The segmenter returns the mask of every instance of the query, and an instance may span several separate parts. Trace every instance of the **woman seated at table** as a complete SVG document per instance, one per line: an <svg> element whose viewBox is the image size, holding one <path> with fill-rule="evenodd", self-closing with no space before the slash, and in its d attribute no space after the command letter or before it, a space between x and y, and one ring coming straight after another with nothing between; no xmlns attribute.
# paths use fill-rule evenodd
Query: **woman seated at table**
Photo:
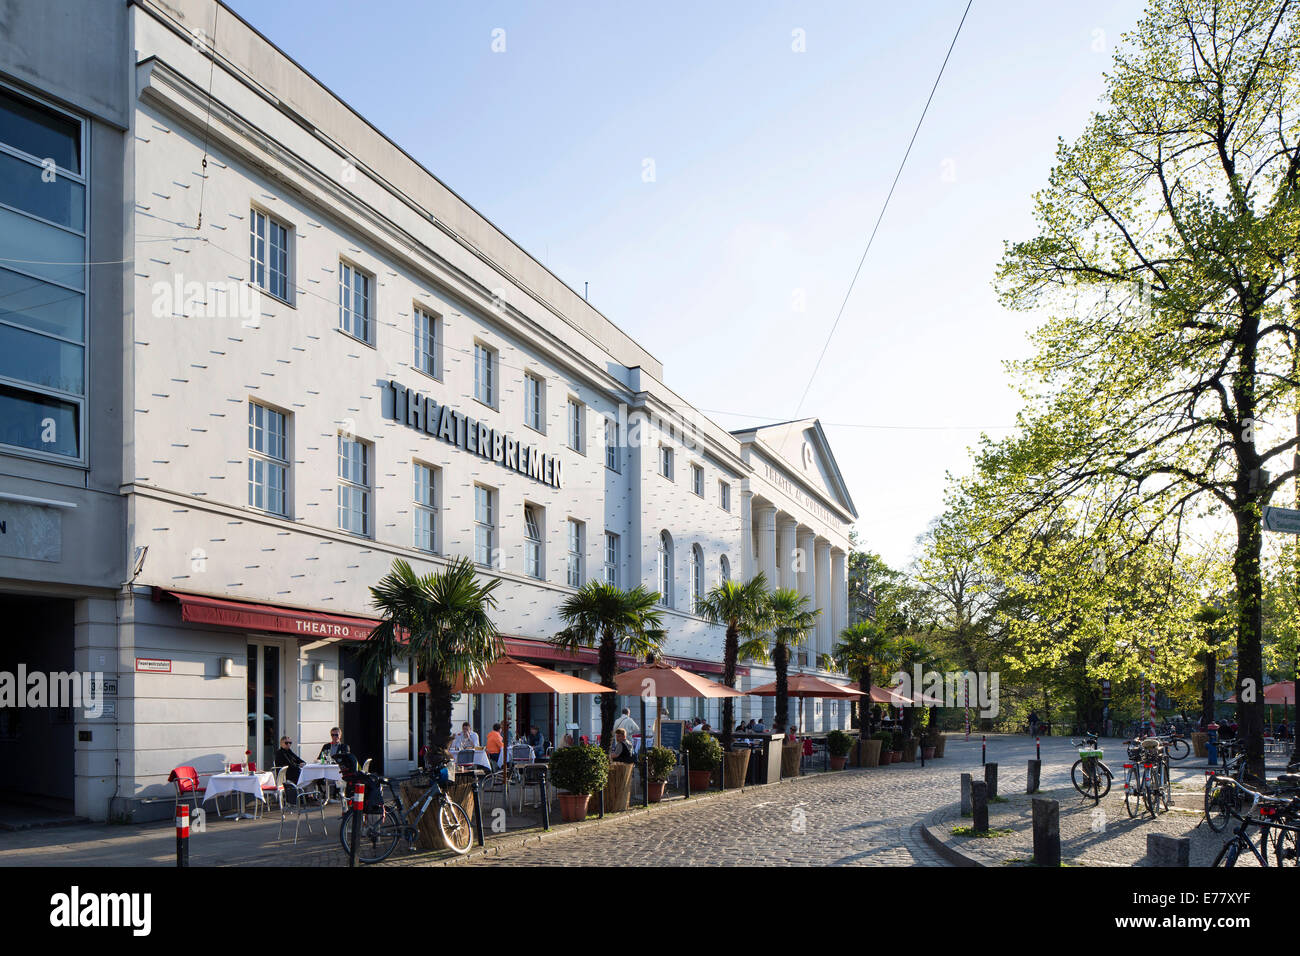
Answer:
<svg viewBox="0 0 1300 956"><path fill-rule="evenodd" d="M625 729L619 728L615 730L615 738L610 750L610 758L612 762L635 763L636 759L633 749L626 737Z"/></svg>
<svg viewBox="0 0 1300 956"><path fill-rule="evenodd" d="M281 736L279 749L275 752L273 760L273 767L287 767L284 780L291 783L297 783L299 776L299 769L305 762L301 757L292 751L293 741L287 736Z"/></svg>

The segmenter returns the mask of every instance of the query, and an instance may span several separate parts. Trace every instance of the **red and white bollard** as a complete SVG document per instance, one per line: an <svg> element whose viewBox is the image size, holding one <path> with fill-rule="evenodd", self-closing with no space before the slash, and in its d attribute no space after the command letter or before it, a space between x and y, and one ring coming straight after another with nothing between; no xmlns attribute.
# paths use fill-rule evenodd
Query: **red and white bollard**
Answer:
<svg viewBox="0 0 1300 956"><path fill-rule="evenodd" d="M189 847L188 843L190 832L189 805L182 804L177 807L176 822L176 867L189 867Z"/></svg>
<svg viewBox="0 0 1300 956"><path fill-rule="evenodd" d="M364 810L364 798L365 788L364 784L358 783L354 789L352 808L353 809L351 843L351 849L349 859L349 867L355 867L357 863L359 845L361 837L361 823Z"/></svg>

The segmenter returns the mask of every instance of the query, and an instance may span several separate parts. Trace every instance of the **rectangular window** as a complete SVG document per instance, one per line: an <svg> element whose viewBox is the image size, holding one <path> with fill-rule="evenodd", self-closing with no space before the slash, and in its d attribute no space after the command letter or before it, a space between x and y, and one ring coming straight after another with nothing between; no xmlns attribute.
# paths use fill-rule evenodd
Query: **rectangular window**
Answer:
<svg viewBox="0 0 1300 956"><path fill-rule="evenodd" d="M616 472L621 472L620 437L620 427L618 421L607 417L605 421L605 463L607 468Z"/></svg>
<svg viewBox="0 0 1300 956"><path fill-rule="evenodd" d="M474 489L475 501L475 560L478 564L490 567L494 566L495 530L495 490L484 486L476 485Z"/></svg>
<svg viewBox="0 0 1300 956"><path fill-rule="evenodd" d="M704 474L702 466L691 464L691 474L692 492L703 498L704 492Z"/></svg>
<svg viewBox="0 0 1300 956"><path fill-rule="evenodd" d="M250 209L250 281L272 295L284 301L289 302L289 230L287 226L257 209Z"/></svg>
<svg viewBox="0 0 1300 956"><path fill-rule="evenodd" d="M416 306L414 310L414 355L413 364L416 369L436 378L441 378L440 361L441 318L434 314Z"/></svg>
<svg viewBox="0 0 1300 956"><path fill-rule="evenodd" d="M474 357L474 395L477 400L494 408L496 403L495 382L496 351L476 342Z"/></svg>
<svg viewBox="0 0 1300 956"><path fill-rule="evenodd" d="M618 570L619 566L620 538L618 534L605 532L605 561L604 566L606 583L612 586L618 587L619 577Z"/></svg>
<svg viewBox="0 0 1300 956"><path fill-rule="evenodd" d="M416 462L414 466L414 493L413 498L414 512L414 546L420 550L437 553L438 549L437 538L437 498L438 488L437 481L438 469Z"/></svg>
<svg viewBox="0 0 1300 956"><path fill-rule="evenodd" d="M371 533L370 503L371 446L361 440L342 434L338 434L338 521L340 530L368 537Z"/></svg>
<svg viewBox="0 0 1300 956"><path fill-rule="evenodd" d="M583 523L570 518L567 523L568 529L567 584L575 589L583 584Z"/></svg>
<svg viewBox="0 0 1300 956"><path fill-rule="evenodd" d="M525 574L540 579L544 577L542 554L542 537L538 509L531 505L525 505L524 509L525 525Z"/></svg>
<svg viewBox="0 0 1300 956"><path fill-rule="evenodd" d="M723 511L731 512L730 486L727 482L719 481L719 504Z"/></svg>
<svg viewBox="0 0 1300 956"><path fill-rule="evenodd" d="M568 442L570 448L579 453L583 453L583 426L584 416L582 403L574 399L569 399L567 404Z"/></svg>
<svg viewBox="0 0 1300 956"><path fill-rule="evenodd" d="M289 463L287 455L286 430L286 417L282 413L250 401L248 408L248 503L251 507L287 517L287 499L286 492Z"/></svg>
<svg viewBox="0 0 1300 956"><path fill-rule="evenodd" d="M525 403L524 420L525 424L537 431L543 431L544 412L543 405L543 384L541 379L529 373L524 374L524 397Z"/></svg>
<svg viewBox="0 0 1300 956"><path fill-rule="evenodd" d="M673 451L670 447L664 446L660 446L659 453L659 470L662 475L670 480L673 480Z"/></svg>
<svg viewBox="0 0 1300 956"><path fill-rule="evenodd" d="M83 174L83 124L78 119L0 87L0 421L0 444L72 459L83 458L83 408L86 386L86 327L85 322L87 185Z"/></svg>
<svg viewBox="0 0 1300 956"><path fill-rule="evenodd" d="M372 300L373 278L350 264L341 261L339 265L340 274L339 299L339 326L343 331L368 344L372 344Z"/></svg>

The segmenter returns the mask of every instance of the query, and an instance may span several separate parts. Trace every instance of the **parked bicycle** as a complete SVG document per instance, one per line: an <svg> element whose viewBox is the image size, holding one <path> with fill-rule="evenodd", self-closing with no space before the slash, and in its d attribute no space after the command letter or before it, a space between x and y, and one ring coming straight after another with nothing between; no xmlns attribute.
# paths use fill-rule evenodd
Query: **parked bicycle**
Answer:
<svg viewBox="0 0 1300 956"><path fill-rule="evenodd" d="M1223 832L1232 818L1239 813L1241 800L1241 791L1232 785L1231 781L1239 782L1242 778L1245 768L1245 752L1240 752L1229 758L1225 756L1222 770L1207 771L1204 802L1204 820L1213 832Z"/></svg>
<svg viewBox="0 0 1300 956"><path fill-rule="evenodd" d="M1071 767L1071 777L1073 785L1084 797L1093 799L1095 805L1108 794L1112 784L1112 773L1102 760L1104 754L1098 743L1097 735L1089 734L1082 739L1073 739L1071 744L1078 749L1079 758Z"/></svg>
<svg viewBox="0 0 1300 956"><path fill-rule="evenodd" d="M1240 823L1216 856L1212 867L1233 867L1244 859L1252 858L1262 867L1268 867L1270 855L1274 858L1276 866L1297 865L1297 837L1300 833L1300 799L1293 795L1268 795L1249 788L1231 778L1223 778L1220 785L1238 791L1239 808L1233 815ZM1258 843L1251 839L1249 832L1252 828L1259 831Z"/></svg>
<svg viewBox="0 0 1300 956"><path fill-rule="evenodd" d="M1172 787L1170 779L1168 753L1157 737L1151 737L1140 740L1125 741L1129 762L1125 763L1125 807L1130 818L1136 818L1143 806L1154 818L1160 811L1168 811L1172 803Z"/></svg>
<svg viewBox="0 0 1300 956"><path fill-rule="evenodd" d="M410 850L415 850L421 820L431 808L435 808L437 827L445 847L462 856L470 850L473 837L470 819L463 807L448 798L435 777L423 796L412 809L404 807L397 791L388 778L381 776L378 780L380 800L371 800L368 788L362 814L360 843L358 847L358 860L366 864L380 862L392 853L401 838L405 838ZM356 809L351 807L342 817L340 838L344 851L350 855L352 848L352 824ZM391 799L382 800L383 787L387 787Z"/></svg>

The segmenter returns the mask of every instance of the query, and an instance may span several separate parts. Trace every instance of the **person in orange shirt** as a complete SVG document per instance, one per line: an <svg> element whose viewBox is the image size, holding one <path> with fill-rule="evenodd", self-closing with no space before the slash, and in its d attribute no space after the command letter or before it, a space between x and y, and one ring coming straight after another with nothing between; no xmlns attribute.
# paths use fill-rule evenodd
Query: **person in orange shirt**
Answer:
<svg viewBox="0 0 1300 956"><path fill-rule="evenodd" d="M499 756L504 746L504 741L500 731L500 724L496 722L487 736L485 748L487 754L494 768L499 768L500 763Z"/></svg>

